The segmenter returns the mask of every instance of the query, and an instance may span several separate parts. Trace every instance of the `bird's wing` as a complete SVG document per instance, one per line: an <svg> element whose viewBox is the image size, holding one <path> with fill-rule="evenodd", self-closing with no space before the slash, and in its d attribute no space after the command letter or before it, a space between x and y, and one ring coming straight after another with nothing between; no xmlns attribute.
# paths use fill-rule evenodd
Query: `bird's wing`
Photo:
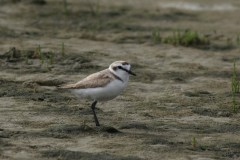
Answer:
<svg viewBox="0 0 240 160"><path fill-rule="evenodd" d="M76 83L72 84L64 84L56 87L59 87L57 88L70 89L80 89L93 88L102 87L106 85L111 81L114 80L115 76L107 69L104 70L93 74L92 74L80 81Z"/></svg>

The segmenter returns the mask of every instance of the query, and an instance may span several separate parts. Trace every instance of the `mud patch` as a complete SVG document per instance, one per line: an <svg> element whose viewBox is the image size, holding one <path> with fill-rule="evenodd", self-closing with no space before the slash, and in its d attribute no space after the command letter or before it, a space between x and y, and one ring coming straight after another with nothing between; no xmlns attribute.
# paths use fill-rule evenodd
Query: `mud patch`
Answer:
<svg viewBox="0 0 240 160"><path fill-rule="evenodd" d="M29 121L26 120L22 121L16 121L15 124L18 124L24 127L37 128L45 128L49 126L50 125L55 124L52 122L45 122L33 121Z"/></svg>
<svg viewBox="0 0 240 160"><path fill-rule="evenodd" d="M143 130L141 129L146 130L149 128L145 125L147 124L143 124L138 122L130 122L126 124L124 124L119 128L122 129L138 129Z"/></svg>
<svg viewBox="0 0 240 160"><path fill-rule="evenodd" d="M197 109L193 109L193 112L200 115L215 117L228 117L232 115L229 111L230 110L216 110L212 109L200 108L195 108Z"/></svg>
<svg viewBox="0 0 240 160"><path fill-rule="evenodd" d="M190 97L208 97L213 95L209 92L207 91L198 91L196 92L185 92L184 95Z"/></svg>
<svg viewBox="0 0 240 160"><path fill-rule="evenodd" d="M86 125L80 125L82 126L74 125L69 125L71 124L68 125L54 126L44 131L49 132L57 133L72 134L77 134L85 132L93 132L93 129L90 127Z"/></svg>

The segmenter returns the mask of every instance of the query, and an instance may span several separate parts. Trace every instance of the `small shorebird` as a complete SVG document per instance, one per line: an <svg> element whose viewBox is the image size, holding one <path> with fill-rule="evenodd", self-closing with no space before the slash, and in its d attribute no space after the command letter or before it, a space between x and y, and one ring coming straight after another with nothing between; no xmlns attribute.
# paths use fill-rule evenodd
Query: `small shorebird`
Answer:
<svg viewBox="0 0 240 160"><path fill-rule="evenodd" d="M126 86L129 79L129 74L136 76L137 75L130 70L131 66L130 64L124 61L116 61L109 66L109 68L96 73L92 74L80 81L76 83L72 84L64 84L56 87L64 89L70 89L70 90L76 97L81 98L85 98L94 100L94 101L91 106L93 113L95 121L96 126L100 126L100 124L96 115L95 111L95 107L98 101L107 101L115 98L123 91Z"/></svg>

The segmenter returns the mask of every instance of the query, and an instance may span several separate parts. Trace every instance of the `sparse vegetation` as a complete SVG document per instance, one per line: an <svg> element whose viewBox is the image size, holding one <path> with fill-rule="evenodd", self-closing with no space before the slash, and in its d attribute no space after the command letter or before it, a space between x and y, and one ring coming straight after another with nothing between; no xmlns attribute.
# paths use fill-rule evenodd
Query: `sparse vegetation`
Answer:
<svg viewBox="0 0 240 160"><path fill-rule="evenodd" d="M236 106L236 102L235 95L236 92L239 92L239 81L236 80L236 72L235 63L235 59L234 61L233 72L233 76L231 85L232 91L232 104L229 109L231 109L229 110L233 113L237 113L239 109L240 108Z"/></svg>
<svg viewBox="0 0 240 160"><path fill-rule="evenodd" d="M20 156L22 160L31 157L39 157L39 159L120 159L127 160L156 159L236 159L240 157L239 126L240 104L240 91L231 85L232 81L240 81L240 60L238 40L238 16L237 11L230 12L226 5L232 6L232 1L225 1L221 11L211 7L207 1L201 1L202 6L196 5L204 10L187 10L175 5L174 8L162 8L154 2L122 1L79 0L66 0L66 9L71 14L65 15L64 0L55 1L49 0L45 6L30 3L37 0L0 0L1 7L0 44L0 107L1 111L0 142L0 158L13 159ZM74 83L92 74L108 68L111 63L118 60L125 60L131 64L131 69L138 77L131 76L127 86L124 91L119 97L97 107L96 111L102 126L95 126L91 107L92 100L84 98L76 98L68 89L58 89L54 86L69 83ZM191 29L191 35L196 35L200 41L186 45L184 37L186 33L184 26ZM90 2L96 12L97 2L101 5L96 16L91 11L87 3ZM234 1L234 7L240 7L240 1ZM15 52L6 52L13 47L17 48ZM234 114L230 110L230 106L234 103ZM226 45L228 36L230 40L230 45ZM235 58L237 65L233 68ZM42 65L42 56L45 57ZM234 102L231 101L234 93ZM161 42L166 37L166 42ZM183 1L189 4L191 1Z"/></svg>
<svg viewBox="0 0 240 160"><path fill-rule="evenodd" d="M42 55L40 54L42 54L41 49L41 47L39 43L38 49L38 53L37 53L40 59L42 59Z"/></svg>
<svg viewBox="0 0 240 160"><path fill-rule="evenodd" d="M176 31L173 31L173 37L169 36L163 37L161 39L159 31L154 30L153 32L152 30L152 36L154 41L157 42L161 41L163 43L167 43L175 45L177 44L178 45L191 46L204 45L208 45L210 44L209 40L206 40L205 34L201 39L197 31L193 32L189 31L191 30L186 30L185 33L181 35L179 29L176 36Z"/></svg>
<svg viewBox="0 0 240 160"><path fill-rule="evenodd" d="M155 42L160 42L161 41L160 32L156 30L153 30L152 33L152 37Z"/></svg>

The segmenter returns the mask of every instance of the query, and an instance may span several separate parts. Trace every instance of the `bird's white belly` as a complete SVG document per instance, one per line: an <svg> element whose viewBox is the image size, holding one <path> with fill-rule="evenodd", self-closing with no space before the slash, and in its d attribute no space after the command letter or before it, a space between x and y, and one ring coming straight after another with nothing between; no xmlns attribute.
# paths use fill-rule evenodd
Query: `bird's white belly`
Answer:
<svg viewBox="0 0 240 160"><path fill-rule="evenodd" d="M110 100L115 98L123 91L127 84L127 81L123 83L123 82L119 80L116 80L112 81L107 85L103 87L94 88L80 89L71 89L71 90L78 98L82 98L82 97L95 100L98 101L105 101Z"/></svg>

